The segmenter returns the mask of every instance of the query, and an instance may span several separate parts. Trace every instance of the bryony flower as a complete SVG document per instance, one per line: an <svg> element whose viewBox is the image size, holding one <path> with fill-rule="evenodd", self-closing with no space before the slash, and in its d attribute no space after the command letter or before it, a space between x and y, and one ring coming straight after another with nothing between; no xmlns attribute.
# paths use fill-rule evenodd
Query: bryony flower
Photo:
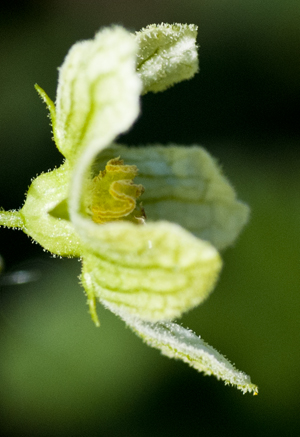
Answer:
<svg viewBox="0 0 300 437"><path fill-rule="evenodd" d="M140 94L162 91L180 81L191 78L198 71L198 62L196 40L197 26L174 24L151 25L134 35L119 27L108 28L97 33L94 39L77 43L70 50L60 70L56 101L55 105L41 88L36 85L37 90L49 109L55 144L66 159L60 168L37 177L31 184L23 207L18 211L0 211L0 224L21 229L54 255L80 257L82 261L81 281L86 293L92 319L99 325L96 309L96 299L119 316L150 345L157 348L170 357L179 358L206 374L213 374L245 392L257 393L257 388L244 373L237 371L225 358L190 331L171 321L202 302L214 288L221 269L221 260L218 250L223 249L233 242L248 219L248 207L237 200L233 189L223 175L212 157L201 147L166 146L127 147L113 143L117 136L130 128L138 116Z"/></svg>

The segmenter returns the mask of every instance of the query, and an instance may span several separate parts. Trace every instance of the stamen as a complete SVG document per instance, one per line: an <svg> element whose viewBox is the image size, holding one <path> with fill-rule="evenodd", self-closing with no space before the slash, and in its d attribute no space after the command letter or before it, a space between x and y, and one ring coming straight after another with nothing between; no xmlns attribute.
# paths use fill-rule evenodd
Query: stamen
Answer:
<svg viewBox="0 0 300 437"><path fill-rule="evenodd" d="M92 199L90 209L93 221L101 224L112 221L123 219L128 219L136 223L145 222L145 213L141 204L136 209L136 201L144 191L144 187L140 184L138 185L133 183L133 179L137 176L138 170L135 165L124 165L124 161L119 157L110 160L107 164L104 170L99 172L99 175L94 178L92 182Z"/></svg>

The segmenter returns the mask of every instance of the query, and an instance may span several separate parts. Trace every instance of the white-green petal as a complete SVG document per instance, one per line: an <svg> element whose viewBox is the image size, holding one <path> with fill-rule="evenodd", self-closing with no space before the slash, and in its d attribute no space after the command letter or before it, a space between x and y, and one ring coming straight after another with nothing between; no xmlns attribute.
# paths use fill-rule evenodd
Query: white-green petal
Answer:
<svg viewBox="0 0 300 437"><path fill-rule="evenodd" d="M127 325L149 345L160 350L162 354L172 358L179 359L183 361L200 372L202 372L206 375L214 375L216 378L224 381L226 386L229 384L235 386L244 393L249 392L255 395L258 394L258 387L252 383L250 377L243 372L238 370L221 354L212 347L206 343L198 336L190 330L183 327L175 323L167 322L149 323L132 316L124 311L120 311L116 305L106 304L106 307L119 316L125 321Z"/></svg>
<svg viewBox="0 0 300 437"><path fill-rule="evenodd" d="M202 241L194 237L179 226L166 222L159 222L155 224L137 225L130 222L116 222L98 226L92 223L83 236L86 250L83 254L83 260L82 281L88 295L94 294L98 299L118 306L118 308L143 319L152 321L173 319L202 302L209 294L213 290L221 268L221 259L215 248L207 242Z"/></svg>
<svg viewBox="0 0 300 437"><path fill-rule="evenodd" d="M138 110L136 103L136 95L140 93L141 85L135 71L137 44L131 34L121 27L106 28L95 35L94 39L77 43L72 47L60 69L56 105L56 117L55 133L60 151L68 158L74 160L83 149L92 141L99 138L101 143L106 144L120 132L126 130L137 116ZM128 114L124 110L124 105L127 106Z"/></svg>
<svg viewBox="0 0 300 437"><path fill-rule="evenodd" d="M97 79L97 88L91 89L94 101L92 122L87 123L85 131L84 143L80 146L80 152L74 166L68 204L71 219L77 231L85 237L91 224L91 219L81 214L85 194L86 181L89 176L91 166L97 154L104 150L118 135L129 129L139 114L139 102L141 87L141 82L136 72L135 65L137 46L133 36L119 27L100 32L96 37L101 41L102 55L101 62L106 65L105 74L101 74Z"/></svg>
<svg viewBox="0 0 300 437"><path fill-rule="evenodd" d="M22 230L40 244L47 250L55 254L63 256L80 256L81 250L81 246L80 239L68 217L64 214L59 215L59 204L66 202L69 190L70 178L70 169L67 162L63 165L54 171L42 174L33 181L28 191L25 203L23 207L19 212L23 222ZM57 214L54 213L57 208Z"/></svg>
<svg viewBox="0 0 300 437"><path fill-rule="evenodd" d="M101 153L97 159L97 170L104 169L106 161L113 156L121 156L125 161L138 167L139 173L136 181L144 186L145 191L141 199L143 203L148 220L166 220L177 223L200 238L209 241L220 250L225 248L233 243L248 220L249 212L249 207L237 199L235 191L223 174L216 162L206 150L198 146L187 147L170 145L165 147L156 145L143 147L131 147L112 145Z"/></svg>
<svg viewBox="0 0 300 437"><path fill-rule="evenodd" d="M175 84L181 81L192 78L198 70L198 57L196 41L197 33L197 26L184 24L162 24L158 25L150 25L136 33L136 41L138 42L139 48L137 59L137 70L143 82L143 94L150 91L155 92L162 91Z"/></svg>

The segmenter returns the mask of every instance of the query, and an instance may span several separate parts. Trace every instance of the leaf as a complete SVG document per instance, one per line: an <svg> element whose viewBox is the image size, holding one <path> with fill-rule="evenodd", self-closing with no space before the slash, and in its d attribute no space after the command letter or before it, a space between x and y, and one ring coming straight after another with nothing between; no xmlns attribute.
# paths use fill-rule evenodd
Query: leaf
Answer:
<svg viewBox="0 0 300 437"><path fill-rule="evenodd" d="M196 306L206 298L214 287L221 268L221 260L216 249L207 242L202 241L194 237L179 226L166 222L151 223L146 225L138 225L124 221L104 224L100 226L91 222L82 234L85 250L82 254L83 263L82 276L82 281L88 295L95 295L98 299L115 305L120 309L146 320L154 321L161 320L170 320L179 316L184 312Z"/></svg>
<svg viewBox="0 0 300 437"><path fill-rule="evenodd" d="M258 387L252 383L250 377L246 374L236 369L227 359L190 330L186 329L176 323L167 322L149 323L132 316L124 311L120 311L115 305L106 304L107 308L122 318L138 336L140 336L148 345L160 350L162 353L170 358L180 359L192 367L206 375L214 375L216 378L224 381L226 386L229 384L235 386L244 393L249 392L258 395Z"/></svg>
<svg viewBox="0 0 300 437"><path fill-rule="evenodd" d="M200 238L209 241L219 250L223 249L233 243L248 220L249 212L248 206L237 200L235 192L228 180L225 178L216 162L206 150L198 146L187 147L170 145L166 147L157 145L142 147L131 147L112 145L104 151L97 157L97 161L94 165L94 173L104 168L108 159L113 156L120 156L138 167L139 173L136 180L144 186L145 190L142 199L148 221L165 220L179 224Z"/></svg>
<svg viewBox="0 0 300 437"><path fill-rule="evenodd" d="M157 25L150 25L135 34L139 47L137 58L137 70L143 82L143 95L150 91L155 92L162 91L181 81L192 78L198 70L198 57L196 41L197 33L197 26L184 24L163 24Z"/></svg>

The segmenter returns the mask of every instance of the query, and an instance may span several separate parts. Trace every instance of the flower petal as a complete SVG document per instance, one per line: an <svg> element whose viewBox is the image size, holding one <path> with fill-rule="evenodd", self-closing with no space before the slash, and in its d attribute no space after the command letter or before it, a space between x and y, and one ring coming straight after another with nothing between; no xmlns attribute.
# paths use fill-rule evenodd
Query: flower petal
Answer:
<svg viewBox="0 0 300 437"><path fill-rule="evenodd" d="M221 260L216 249L207 242L201 241L177 225L166 222L162 222L139 225L124 221L97 225L91 222L85 229L79 229L84 241L85 251L82 255L83 260L82 281L88 296L95 295L98 299L115 305L120 309L146 320L154 321L161 320L170 320L181 315L185 311L195 307L207 297L214 287L221 268Z"/></svg>
<svg viewBox="0 0 300 437"><path fill-rule="evenodd" d="M198 57L196 41L197 33L197 26L184 24L162 24L158 25L150 25L135 34L139 47L137 66L137 70L143 82L143 94L150 91L155 92L162 91L181 81L192 78L198 70Z"/></svg>
<svg viewBox="0 0 300 437"><path fill-rule="evenodd" d="M85 228L89 228L90 220L81 214L83 207L89 175L89 169L97 154L104 149L121 133L127 130L135 120L139 112L139 100L141 88L141 83L135 69L137 45L132 35L121 28L107 29L97 35L96 52L100 46L99 54L92 60L91 71L84 72L83 76L96 76L95 82L89 91L92 103L82 136L82 143L77 151L71 151L71 155L76 155L77 159L74 168L68 205L71 219L78 231L85 234ZM84 94L85 90L79 87L71 90L72 96ZM68 126L73 123L72 112L71 117L68 121ZM98 62L102 66L102 70L97 70ZM60 112L57 108L57 118Z"/></svg>
<svg viewBox="0 0 300 437"><path fill-rule="evenodd" d="M94 39L77 43L70 50L60 70L58 87L57 91L55 136L58 142L57 146L66 157L74 160L83 149L92 141L99 138L101 143L108 144L118 133L127 129L136 117L139 111L135 97L140 93L141 85L137 75L133 73L135 69L137 44L131 34L121 27L106 28L95 35ZM125 106L128 111L123 111Z"/></svg>
<svg viewBox="0 0 300 437"><path fill-rule="evenodd" d="M145 191L142 197L143 204L148 220L158 220L162 219L177 223L200 238L211 242L217 249L221 250L233 243L248 220L249 212L248 206L237 200L235 192L229 181L225 178L216 162L204 148L197 146L190 147L176 146L164 146L130 147L113 145L102 152L97 159L95 170L104 168L107 160L114 156L120 156L138 167L139 171L136 181L145 187Z"/></svg>
<svg viewBox="0 0 300 437"><path fill-rule="evenodd" d="M236 387L244 393L249 392L258 395L258 389L256 385L252 383L250 377L246 374L238 370L221 354L190 330L184 328L177 324L169 322L149 323L132 316L124 311L120 311L115 305L106 304L106 307L119 316L129 325L131 329L149 345L160 350L162 354L171 358L180 359L192 367L206 375L212 375L224 381L226 385L230 384Z"/></svg>

